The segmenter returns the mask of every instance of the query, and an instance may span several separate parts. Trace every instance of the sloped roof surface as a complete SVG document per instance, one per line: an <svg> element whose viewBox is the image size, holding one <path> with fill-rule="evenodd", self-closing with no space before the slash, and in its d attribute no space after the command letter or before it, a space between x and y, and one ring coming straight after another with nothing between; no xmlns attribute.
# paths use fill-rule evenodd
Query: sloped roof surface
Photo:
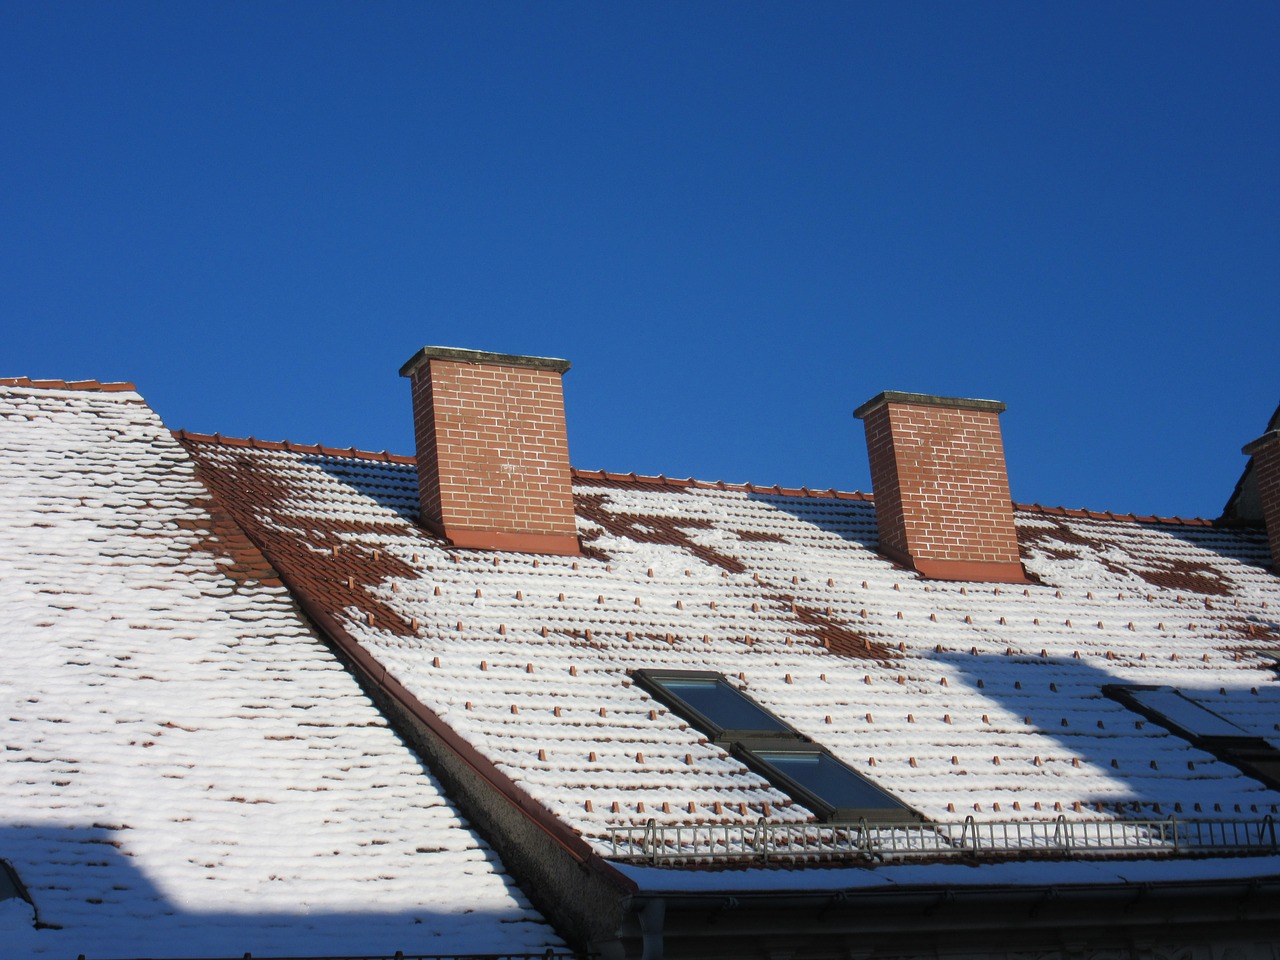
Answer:
<svg viewBox="0 0 1280 960"><path fill-rule="evenodd" d="M929 819L1067 817L1258 816L1277 811L1278 793L1101 694L1108 682L1176 686L1248 732L1279 744L1280 690L1259 651L1280 646L1280 581L1270 570L1263 531L1025 507L1015 511L1025 565L1037 583L1014 587L925 581L877 555L874 505L864 495L820 495L576 473L575 504L587 555L576 559L455 550L415 526L416 485L409 460L188 436L185 441L210 485L298 590L319 600L395 678L543 804L607 854L610 828L634 824L811 819L810 811L715 746L630 680L631 669L666 667L716 671Z"/></svg>
<svg viewBox="0 0 1280 960"><path fill-rule="evenodd" d="M495 855L459 817L430 776L322 643L309 632L274 572L226 515L213 508L187 454L134 392L95 385L8 381L0 390L0 601L6 615L0 683L5 749L0 756L0 857L11 862L30 891L45 929L32 930L27 905L11 898L0 915L5 951L58 956L197 956L538 951L561 943L503 871Z"/></svg>

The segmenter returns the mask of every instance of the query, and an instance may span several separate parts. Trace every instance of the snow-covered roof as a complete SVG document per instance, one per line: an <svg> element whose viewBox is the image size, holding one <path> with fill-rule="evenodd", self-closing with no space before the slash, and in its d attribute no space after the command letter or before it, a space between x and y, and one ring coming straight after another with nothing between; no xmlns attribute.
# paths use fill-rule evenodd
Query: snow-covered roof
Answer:
<svg viewBox="0 0 1280 960"><path fill-rule="evenodd" d="M1023 506L1015 512L1028 586L930 582L878 555L872 497L575 472L574 498L585 555L577 558L456 550L418 527L415 471L409 458L183 434L202 476L300 595L321 606L401 685L533 798L607 857L616 830L648 824L809 823L814 812L715 744L634 681L632 670L662 667L716 672L930 821L1092 822L1177 817L1257 820L1280 810L1280 793L1104 694L1103 686L1140 684L1173 687L1254 737L1280 746L1280 686L1264 652L1280 647L1280 580L1268 568L1267 538L1261 529Z"/></svg>
<svg viewBox="0 0 1280 960"><path fill-rule="evenodd" d="M186 956L540 952L563 944L506 874L504 868L333 655L313 633L263 557L210 498L187 454L130 386L12 380L0 383L0 600L6 668L0 674L5 749L0 759L0 858L12 864L38 910L39 930L25 901L12 896L0 902L0 937L8 955Z"/></svg>

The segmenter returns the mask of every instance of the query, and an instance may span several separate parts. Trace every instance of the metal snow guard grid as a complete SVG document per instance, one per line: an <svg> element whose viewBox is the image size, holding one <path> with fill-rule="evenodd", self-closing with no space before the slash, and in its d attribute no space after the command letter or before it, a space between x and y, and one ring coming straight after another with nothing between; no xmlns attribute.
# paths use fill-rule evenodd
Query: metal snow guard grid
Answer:
<svg viewBox="0 0 1280 960"><path fill-rule="evenodd" d="M1189 856L1212 854L1259 855L1280 853L1280 831L1271 815L1251 820L1128 820L1068 821L1063 815L1049 821L977 821L971 816L958 823L880 823L868 821L817 823L729 823L694 826L659 824L651 819L646 825L614 828L610 831L611 859L648 863L753 861L786 863L805 860L878 862L920 859L1013 858L1056 858L1136 855Z"/></svg>

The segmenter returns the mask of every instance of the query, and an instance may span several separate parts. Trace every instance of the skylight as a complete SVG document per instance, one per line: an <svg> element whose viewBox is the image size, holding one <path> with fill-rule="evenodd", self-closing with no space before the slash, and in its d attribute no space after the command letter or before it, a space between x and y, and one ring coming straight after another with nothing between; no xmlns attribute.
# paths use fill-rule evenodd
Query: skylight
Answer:
<svg viewBox="0 0 1280 960"><path fill-rule="evenodd" d="M917 820L916 816L897 800L865 779L822 748L804 749L752 749L740 745L738 753L760 771L828 819L847 820L863 817L879 820Z"/></svg>
<svg viewBox="0 0 1280 960"><path fill-rule="evenodd" d="M1171 724L1193 737L1238 737L1247 735L1245 731L1229 721L1184 695L1173 687L1145 687L1135 686L1127 689L1128 697L1151 713L1160 715Z"/></svg>
<svg viewBox="0 0 1280 960"><path fill-rule="evenodd" d="M644 686L670 704L697 726L705 731L716 741L726 745L736 740L780 736L796 739L802 735L732 686L718 673L699 671L664 671L642 670L635 674Z"/></svg>
<svg viewBox="0 0 1280 960"><path fill-rule="evenodd" d="M707 671L639 670L634 674L639 683L703 731L714 741L826 820L919 821L920 817L887 792L872 784L820 745L805 736L730 684L721 674Z"/></svg>
<svg viewBox="0 0 1280 960"><path fill-rule="evenodd" d="M1264 738L1253 735L1174 688L1166 686L1109 685L1103 687L1103 693L1156 722L1200 748L1273 788L1280 789L1280 751Z"/></svg>

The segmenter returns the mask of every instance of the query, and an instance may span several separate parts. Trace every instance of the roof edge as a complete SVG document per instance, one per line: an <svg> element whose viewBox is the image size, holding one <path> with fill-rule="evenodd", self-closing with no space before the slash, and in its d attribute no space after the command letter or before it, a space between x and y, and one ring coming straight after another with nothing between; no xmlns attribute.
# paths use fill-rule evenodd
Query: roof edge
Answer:
<svg viewBox="0 0 1280 960"><path fill-rule="evenodd" d="M873 494L860 491L839 491L833 488L818 491L807 487L791 488L778 485L762 485L749 482L741 483L731 483L723 480L707 481L690 478L671 478L664 475L645 475L634 473L617 473L604 470L591 470L571 467L572 479L617 484L632 484L678 488L712 489L781 496L852 500L874 502Z"/></svg>
<svg viewBox="0 0 1280 960"><path fill-rule="evenodd" d="M212 444L231 447L278 451L394 463L413 466L417 460L411 456L392 454L385 450L378 452L351 448L333 448L318 444L300 444L289 441L267 441L252 437L244 438L222 436L220 433L204 434L182 429L171 431L176 440L183 442Z"/></svg>
<svg viewBox="0 0 1280 960"><path fill-rule="evenodd" d="M1207 527L1213 527L1219 525L1216 520L1195 517L1187 518L1176 516L1138 515L1131 513L1117 513L1110 511L1096 511L1082 508L1074 509L1061 506L1045 506L1038 503L1029 504L1014 502L1012 507L1019 512L1081 519L1104 520L1119 522Z"/></svg>
<svg viewBox="0 0 1280 960"><path fill-rule="evenodd" d="M0 377L0 386L64 390L106 392L137 392L136 385L132 382L102 382L95 380L69 381L61 380L35 380L28 377Z"/></svg>
<svg viewBox="0 0 1280 960"><path fill-rule="evenodd" d="M875 503L874 493L825 489L717 481L607 471L572 467L571 479L614 484L630 484L679 489L710 489L761 495L854 501ZM266 441L251 437L247 438L228 437L218 433L206 434L180 429L171 432L178 441L373 461L410 466L416 465L416 457L381 451L371 451L354 448L334 448L318 444L300 444L289 441ZM1011 505L1018 512L1056 517L1181 526L1212 527L1221 525L1217 520L1195 517L1144 515L1016 502Z"/></svg>

